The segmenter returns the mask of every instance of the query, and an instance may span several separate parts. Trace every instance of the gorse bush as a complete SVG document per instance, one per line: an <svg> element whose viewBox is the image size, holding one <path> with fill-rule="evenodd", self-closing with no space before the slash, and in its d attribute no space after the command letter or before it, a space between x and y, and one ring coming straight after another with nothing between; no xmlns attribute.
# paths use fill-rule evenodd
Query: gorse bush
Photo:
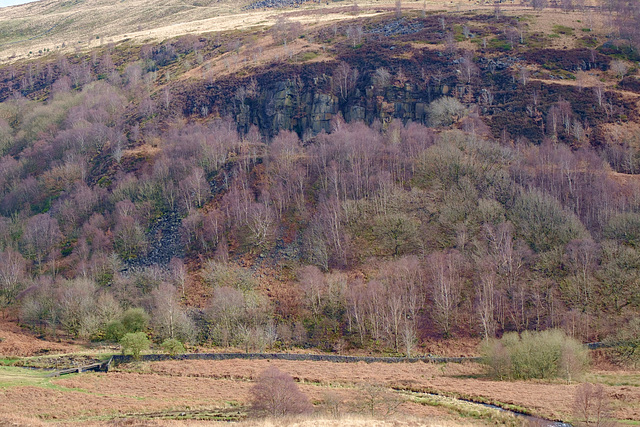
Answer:
<svg viewBox="0 0 640 427"><path fill-rule="evenodd" d="M130 308L123 313L120 317L110 322L106 325L104 338L108 341L120 341L125 334L130 333L142 332L148 327L149 321L149 316L143 308Z"/></svg>
<svg viewBox="0 0 640 427"><path fill-rule="evenodd" d="M482 350L484 362L488 367L490 375L500 379L541 379L562 378L571 381L579 377L588 364L588 358L587 349L577 340L568 336L561 330L546 330L548 331L532 332L526 331L521 334L513 332L505 334L500 340L495 339L484 343Z"/></svg>
<svg viewBox="0 0 640 427"><path fill-rule="evenodd" d="M143 331L147 328L149 321L149 316L144 309L140 308L131 308L124 312L121 320L122 324L127 332L139 332Z"/></svg>

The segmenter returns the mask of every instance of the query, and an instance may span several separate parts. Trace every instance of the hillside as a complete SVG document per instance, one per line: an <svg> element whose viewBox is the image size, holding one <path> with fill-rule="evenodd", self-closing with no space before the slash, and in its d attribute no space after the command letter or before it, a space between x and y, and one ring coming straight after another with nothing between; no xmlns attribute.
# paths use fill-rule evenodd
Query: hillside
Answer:
<svg viewBox="0 0 640 427"><path fill-rule="evenodd" d="M168 38L189 34L199 34L219 31L246 30L252 28L264 28L274 24L281 12L287 11L276 6L294 4L297 12L308 11L292 19L302 23L314 23L326 21L336 21L352 18L351 7L343 2L321 4L290 1L250 1L206 0L176 1L126 0L117 2L102 0L73 0L67 1L44 0L19 6L0 8L0 59L7 60L37 56L52 52L74 52L78 49L85 50L133 39L136 43L164 41ZM369 15L374 15L392 7L375 2L364 2L359 7ZM428 10L443 6L438 2L428 4Z"/></svg>
<svg viewBox="0 0 640 427"><path fill-rule="evenodd" d="M130 0L117 2L101 0L92 0L48 1L44 0L19 6L0 8L0 46L6 59L7 54L23 57L30 52L64 50L64 46L73 51L77 48L85 49L129 38L138 40L165 38L193 31L200 26L208 26L207 31L234 29L228 21L229 16L237 16L242 9L243 4L236 2L202 1L164 1ZM180 24L189 26L180 30Z"/></svg>
<svg viewBox="0 0 640 427"><path fill-rule="evenodd" d="M597 418L637 425L640 314L640 5L628 0L503 3L419 1L326 2L193 0L41 1L0 11L0 424L83 423L90 425L165 425L250 420L267 412L255 394L284 390L302 418L290 423L372 425L520 425L526 423L589 425L589 411L598 410ZM132 353L134 362L112 366L112 371L52 377L37 368L73 368L98 362L103 366L119 351ZM192 360L159 361L154 354L137 361L140 352L192 353ZM236 353L233 360L213 360L219 352ZM283 360L280 352L308 354ZM316 353L366 356L358 359Z"/></svg>
<svg viewBox="0 0 640 427"><path fill-rule="evenodd" d="M254 348L316 348L328 351L423 353L441 339L477 340L515 331L561 328L583 341L615 339L634 329L640 303L640 206L636 195L640 162L636 40L610 11L608 17L593 5L564 10L470 5L443 11L441 4L309 3L290 9L246 9L232 2L41 2L0 10L3 52L13 58L0 65L0 299L7 314L44 335L64 334L77 340L114 341L130 330L134 317L157 343L172 337L195 345Z"/></svg>

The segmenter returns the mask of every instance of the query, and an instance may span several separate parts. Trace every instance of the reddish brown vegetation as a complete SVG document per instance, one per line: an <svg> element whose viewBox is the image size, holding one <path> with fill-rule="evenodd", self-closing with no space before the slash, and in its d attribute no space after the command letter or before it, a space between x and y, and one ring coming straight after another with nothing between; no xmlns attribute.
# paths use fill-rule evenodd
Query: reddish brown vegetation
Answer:
<svg viewBox="0 0 640 427"><path fill-rule="evenodd" d="M256 380L254 386L250 389L252 409L258 413L274 417L282 417L288 415L293 415L309 413L314 410L307 396L301 392L299 388L290 375L273 366L262 371Z"/></svg>
<svg viewBox="0 0 640 427"><path fill-rule="evenodd" d="M0 320L0 356L18 356L22 357L42 354L57 353L65 353L77 351L79 346L68 343L57 343L49 340L39 339L33 334L26 331L16 326L15 322L8 320Z"/></svg>
<svg viewBox="0 0 640 427"><path fill-rule="evenodd" d="M523 381L503 382L474 377L482 373L484 369L478 364L448 364L444 369L438 365L421 363L407 364L360 363L350 364L338 364L326 362L295 362L275 361L223 361L219 362L193 361L189 365L179 362L161 362L150 365L152 370L161 375L224 378L257 378L260 372L267 367L274 366L289 373L299 381L326 384L350 384L381 383L392 386L457 393L464 396L482 397L531 409L536 414L550 418L567 419L571 417L575 395L578 385L554 384L535 381ZM631 402L640 398L640 393L632 387L620 386L604 386L606 393L620 402L614 416L621 419L640 419L640 414Z"/></svg>

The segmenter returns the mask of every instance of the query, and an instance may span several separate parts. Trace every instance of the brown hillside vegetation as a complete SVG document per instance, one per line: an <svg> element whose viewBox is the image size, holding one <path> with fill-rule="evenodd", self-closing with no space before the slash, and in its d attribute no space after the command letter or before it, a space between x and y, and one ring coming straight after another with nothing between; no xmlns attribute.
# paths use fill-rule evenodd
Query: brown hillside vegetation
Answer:
<svg viewBox="0 0 640 427"><path fill-rule="evenodd" d="M40 354L61 353L70 353L78 350L79 346L66 342L62 343L54 342L44 339L39 339L33 334L17 326L15 322L6 320L0 320L0 356L6 356L10 357L15 356L32 356Z"/></svg>
<svg viewBox="0 0 640 427"><path fill-rule="evenodd" d="M306 24L328 23L376 15L394 10L396 0L370 1L358 2L357 14L351 5L336 7L333 3L309 2L292 11L285 9L265 9L245 10L244 7L253 2L248 0L233 1L227 0L180 1L172 0L128 0L116 3L105 0L93 0L60 2L53 0L41 0L27 5L0 8L0 59L13 61L22 58L42 56L52 52L70 52L102 47L108 44L131 40L138 42L162 41L177 36L263 27L273 25L279 16L285 16L294 21ZM404 11L437 11L441 10L464 11L490 11L492 6L482 5L477 2L457 4L442 0L430 0L423 3L405 2L401 5ZM541 11L540 30L550 29L555 21L553 12ZM530 10L525 3L518 0L505 6L508 12Z"/></svg>
<svg viewBox="0 0 640 427"><path fill-rule="evenodd" d="M135 306L152 314L147 325L158 343L169 336L203 345L291 348L312 345L329 351L390 350L395 353L432 352L431 342L452 336L471 339L530 329L562 328L584 341L599 340L632 322L637 312L637 199L632 181L618 178L638 172L638 111L633 101L615 85L632 72L630 47L609 41L607 30L585 20L594 9L567 10L561 26L547 20L556 10L489 9L432 14L399 3L397 12L386 4L371 13L332 7L351 21L305 25L284 19L242 31L209 32L140 45L137 40L52 57L47 55L3 67L0 81L1 195L2 302L19 310L22 323L42 332L93 340L118 340L125 332L125 310ZM76 8L82 12L109 6L96 0L79 5L44 2L1 11L24 32L29 25L15 22L14 11L33 11L34 18ZM284 12L290 19L314 16L314 4ZM128 14L151 3L125 3L120 12ZM166 16L150 16L149 21L160 26ZM179 310L177 331L172 316Z"/></svg>

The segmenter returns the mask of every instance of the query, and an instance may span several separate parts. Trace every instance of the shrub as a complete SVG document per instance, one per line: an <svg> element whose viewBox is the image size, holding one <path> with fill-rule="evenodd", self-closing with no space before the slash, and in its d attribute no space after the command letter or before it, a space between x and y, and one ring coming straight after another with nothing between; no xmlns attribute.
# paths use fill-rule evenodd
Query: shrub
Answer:
<svg viewBox="0 0 640 427"><path fill-rule="evenodd" d="M623 213L612 217L607 225L605 226L604 233L606 237L636 248L640 247L640 215L633 213Z"/></svg>
<svg viewBox="0 0 640 427"><path fill-rule="evenodd" d="M466 109L464 105L455 98L449 97L443 97L432 102L428 107L429 117L429 123L431 127L448 126L454 123L466 114Z"/></svg>
<svg viewBox="0 0 640 427"><path fill-rule="evenodd" d="M403 400L397 396L397 394L390 392L383 384L370 383L366 383L361 387L362 395L362 399L361 403L362 407L362 411L373 417L381 415L387 417L395 413L403 402Z"/></svg>
<svg viewBox="0 0 640 427"><path fill-rule="evenodd" d="M495 378L502 380L508 377L512 369L511 362L511 357L505 345L499 340L494 340L485 344L483 351L483 358L489 370L490 375Z"/></svg>
<svg viewBox="0 0 640 427"><path fill-rule="evenodd" d="M203 277L206 282L212 286L217 287L228 287L237 289L241 291L249 291L255 288L256 283L250 270L230 263L217 262L213 260L209 260L205 264L203 271Z"/></svg>
<svg viewBox="0 0 640 427"><path fill-rule="evenodd" d="M309 401L308 397L300 390L290 375L281 371L275 367L270 367L262 372L257 379L256 384L250 389L252 407L256 413L274 417L307 413L312 412L313 408Z"/></svg>
<svg viewBox="0 0 640 427"><path fill-rule="evenodd" d="M120 342L122 349L123 354L130 353L136 360L139 359L140 355L143 350L149 349L151 343L144 332L137 332L135 333L127 333L121 338Z"/></svg>
<svg viewBox="0 0 640 427"><path fill-rule="evenodd" d="M149 316L144 309L140 308L131 308L126 311L123 315L122 320L122 324L127 332L135 333L144 331L147 327L149 322Z"/></svg>
<svg viewBox="0 0 640 427"><path fill-rule="evenodd" d="M539 332L532 332L526 331L519 335L514 332L505 334L501 340L491 340L485 343L482 351L485 364L488 366L490 375L497 378L526 379L538 378L545 379L560 377L572 381L583 372L587 365L588 357L586 348L579 342L559 330L548 330Z"/></svg>
<svg viewBox="0 0 640 427"><path fill-rule="evenodd" d="M535 252L541 252L548 251L556 247L565 245L572 240L588 237L588 233L576 215L568 209L564 208L558 200L546 193L536 190L524 192L516 200L510 214L517 231Z"/></svg>
<svg viewBox="0 0 640 427"><path fill-rule="evenodd" d="M168 353L172 356L179 354L185 353L185 348L183 344L179 340L171 338L172 339L166 339L161 345L162 349Z"/></svg>
<svg viewBox="0 0 640 427"><path fill-rule="evenodd" d="M119 342L120 340L127 332L121 321L113 321L107 324L105 333L105 337L104 337L106 341L110 341Z"/></svg>

